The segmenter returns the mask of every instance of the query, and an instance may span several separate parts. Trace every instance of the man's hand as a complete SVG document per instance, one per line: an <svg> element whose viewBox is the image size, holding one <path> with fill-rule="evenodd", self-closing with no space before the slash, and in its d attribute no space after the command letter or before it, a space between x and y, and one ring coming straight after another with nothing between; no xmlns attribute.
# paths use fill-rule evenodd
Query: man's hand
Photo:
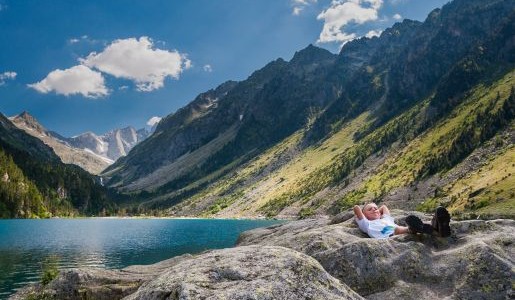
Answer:
<svg viewBox="0 0 515 300"><path fill-rule="evenodd" d="M382 205L379 209L380 213L381 213L381 218L384 215L390 215L390 212L386 205Z"/></svg>

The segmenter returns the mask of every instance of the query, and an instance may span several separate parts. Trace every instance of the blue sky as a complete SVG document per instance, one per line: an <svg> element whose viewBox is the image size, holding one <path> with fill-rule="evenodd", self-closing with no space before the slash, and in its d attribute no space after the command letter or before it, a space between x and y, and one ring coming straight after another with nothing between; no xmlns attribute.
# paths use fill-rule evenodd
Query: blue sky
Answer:
<svg viewBox="0 0 515 300"><path fill-rule="evenodd" d="M102 134L114 128L130 126L141 128L154 116L164 117L190 102L196 95L229 80L242 80L269 62L280 57L289 61L295 52L304 48L311 43L337 54L342 44L357 37L379 34L382 30L405 18L423 21L431 10L448 2L440 0L192 0L185 1L166 0L98 0L80 1L58 0L0 0L0 112L9 117L27 110L49 129L66 136L72 136L88 131Z"/></svg>

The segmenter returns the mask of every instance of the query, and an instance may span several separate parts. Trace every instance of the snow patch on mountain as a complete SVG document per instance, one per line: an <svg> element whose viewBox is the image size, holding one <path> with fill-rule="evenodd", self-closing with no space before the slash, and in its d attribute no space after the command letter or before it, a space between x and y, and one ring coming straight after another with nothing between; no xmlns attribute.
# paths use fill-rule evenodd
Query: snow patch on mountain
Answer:
<svg viewBox="0 0 515 300"><path fill-rule="evenodd" d="M125 128L112 130L103 135L99 136L91 132L88 132L71 138L66 141L75 148L88 149L94 153L110 160L115 161L119 158L126 155L134 146L149 136L150 134L149 130L144 129L136 131L136 129L130 126Z"/></svg>

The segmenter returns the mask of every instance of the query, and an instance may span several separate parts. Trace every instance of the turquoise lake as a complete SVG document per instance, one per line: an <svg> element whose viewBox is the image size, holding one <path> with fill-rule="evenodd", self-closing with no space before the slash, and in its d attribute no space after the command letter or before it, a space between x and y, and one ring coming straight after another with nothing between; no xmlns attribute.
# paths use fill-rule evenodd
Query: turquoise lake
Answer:
<svg viewBox="0 0 515 300"><path fill-rule="evenodd" d="M57 262L59 268L66 268L88 266L111 268L121 268L136 264L150 264L179 255L187 253L198 253L205 250L224 248L233 246L241 232L255 228L268 226L283 222L272 220L225 220L203 219L122 219L90 218L84 219L13 220L0 220L0 299L4 299L26 284L39 281L43 262L51 260Z"/></svg>

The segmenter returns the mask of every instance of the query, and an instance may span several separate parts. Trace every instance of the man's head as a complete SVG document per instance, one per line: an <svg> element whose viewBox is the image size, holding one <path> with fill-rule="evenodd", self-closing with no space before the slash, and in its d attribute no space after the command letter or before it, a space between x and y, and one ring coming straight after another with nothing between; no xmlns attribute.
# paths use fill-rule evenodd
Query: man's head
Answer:
<svg viewBox="0 0 515 300"><path fill-rule="evenodd" d="M381 214L376 204L374 203L368 203L366 204L365 204L362 210L364 215L368 220L372 220L379 219L381 218Z"/></svg>

